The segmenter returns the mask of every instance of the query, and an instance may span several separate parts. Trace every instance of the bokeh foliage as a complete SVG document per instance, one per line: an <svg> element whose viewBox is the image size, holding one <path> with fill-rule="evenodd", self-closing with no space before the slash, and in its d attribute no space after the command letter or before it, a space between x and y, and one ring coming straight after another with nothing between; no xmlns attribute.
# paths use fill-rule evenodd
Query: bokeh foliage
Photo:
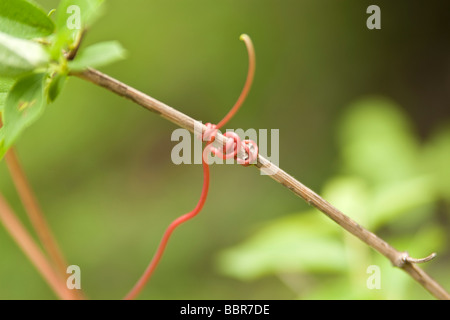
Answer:
<svg viewBox="0 0 450 320"><path fill-rule="evenodd" d="M446 202L446 188L441 189L442 176L448 175L450 169L433 164L449 162L448 144L437 144L436 141L448 140L448 133L438 133L432 136L423 146L411 132L411 125L398 106L385 99L372 97L356 102L349 106L339 124L340 170L325 183L321 194L332 203L355 220L374 232L384 234L388 242L397 243L419 256L428 256L430 248L439 251L446 250L446 236L435 214L441 202ZM242 243L225 251L219 256L218 265L222 272L235 278L247 280L274 274L289 283L289 277L296 277L299 283L305 278L314 276L317 283L325 276L330 276L326 286L295 288L300 298L317 298L324 297L337 299L408 298L409 282L391 280L400 277L397 270L387 267L380 257L337 228L314 210L307 210L271 221ZM364 288L364 279L373 273L367 268L372 265L383 266L381 277L381 290ZM342 290L345 282L354 283L349 289Z"/></svg>
<svg viewBox="0 0 450 320"><path fill-rule="evenodd" d="M424 268L446 287L450 288L449 266L450 130L448 126L450 97L448 87L449 19L447 2L431 1L421 5L407 1L378 1L382 14L382 30L368 31L365 25L367 2L243 0L226 1L130 1L108 0L104 14L86 35L83 48L100 41L120 41L129 53L127 60L101 70L204 122L219 120L236 99L244 80L247 60L239 35L244 32L253 38L258 56L255 84L245 105L229 125L235 128L280 128L280 166L362 224L417 258L436 250L439 256ZM195 206L201 187L201 168L197 165L172 165L170 158L172 124L106 91L77 79L69 79L59 98L17 142L18 152L50 223L70 263L82 267L82 287L90 298L121 298L145 268L168 222ZM429 294L400 271L392 268L387 261L277 184L248 167L213 166L210 197L202 214L175 233L164 259L141 297L151 299L281 299L304 298L430 298ZM7 234L0 227L0 298L53 299L52 293ZM25 222L25 216L3 162L0 166L0 188ZM382 290L368 290L366 267L373 264L381 267ZM47 11L57 7L59 0L38 0Z"/></svg>

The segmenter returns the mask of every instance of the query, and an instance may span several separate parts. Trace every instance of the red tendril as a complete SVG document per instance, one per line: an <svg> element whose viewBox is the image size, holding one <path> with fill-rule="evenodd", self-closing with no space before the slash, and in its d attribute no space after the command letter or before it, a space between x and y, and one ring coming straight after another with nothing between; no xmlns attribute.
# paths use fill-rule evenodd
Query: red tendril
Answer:
<svg viewBox="0 0 450 320"><path fill-rule="evenodd" d="M213 153L216 156L226 159L235 158L238 163L244 166L248 166L256 161L258 154L258 147L256 143L251 140L247 140L241 141L240 137L236 133L232 132L226 132L222 135L228 138L223 146L222 150L211 145L215 141L215 137L218 131L217 126L209 123L205 124L207 128L203 134L203 140L210 141L205 148L203 157L209 154L209 152ZM243 148L245 152L245 159L238 158L239 151Z"/></svg>
<svg viewBox="0 0 450 320"><path fill-rule="evenodd" d="M238 99L235 104L222 120L216 126L210 123L206 124L207 128L201 137L204 141L208 141L202 156L203 178L203 185L200 198L195 208L190 212L181 216L173 221L166 230L154 256L144 273L129 293L125 296L124 300L130 300L136 298L143 289L149 280L161 259L171 235L177 227L196 216L204 206L207 196L209 188L209 166L205 158L211 153L224 159L235 158L238 163L244 166L250 165L257 159L258 153L258 148L256 143L251 140L247 140L241 141L238 135L233 132L226 132L222 135L227 138L225 145L221 149L212 146L219 129L227 123L236 113L242 105L247 96L254 78L255 66L255 54L252 42L248 35L244 34L239 38L246 43L249 59L249 64L247 76L245 84ZM242 147L246 154L244 159L239 158L238 154Z"/></svg>

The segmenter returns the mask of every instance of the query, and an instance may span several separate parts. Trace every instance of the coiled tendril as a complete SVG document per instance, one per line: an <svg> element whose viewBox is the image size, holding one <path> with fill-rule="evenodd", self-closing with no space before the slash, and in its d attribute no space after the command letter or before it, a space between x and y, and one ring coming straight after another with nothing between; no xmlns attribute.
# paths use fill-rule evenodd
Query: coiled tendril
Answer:
<svg viewBox="0 0 450 320"><path fill-rule="evenodd" d="M173 221L166 230L154 256L144 273L124 299L128 300L136 298L145 286L156 268L163 254L172 233L178 226L194 217L200 212L204 205L206 200L209 188L209 166L206 160L207 156L211 153L224 159L235 158L238 163L244 166L248 166L256 161L258 156L258 146L253 140L246 140L242 141L236 133L232 132L226 132L222 135L227 138L225 143L221 149L213 146L218 130L226 124L236 113L242 105L247 96L254 78L255 66L255 54L252 42L248 35L244 34L239 37L245 44L247 48L249 60L249 64L246 81L239 97L235 104L219 123L215 125L209 123L205 125L206 129L200 137L204 141L208 141L206 145L202 156L203 178L203 185L200 198L196 206L192 211L181 216ZM242 147L246 154L242 158L238 157Z"/></svg>

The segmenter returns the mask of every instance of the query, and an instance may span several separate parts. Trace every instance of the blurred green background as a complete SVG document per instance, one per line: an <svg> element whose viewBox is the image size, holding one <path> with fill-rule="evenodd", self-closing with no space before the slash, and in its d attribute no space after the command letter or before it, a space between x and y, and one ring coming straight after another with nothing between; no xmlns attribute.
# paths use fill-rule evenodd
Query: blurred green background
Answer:
<svg viewBox="0 0 450 320"><path fill-rule="evenodd" d="M450 2L438 1L312 1L238 0L220 1L108 0L105 13L88 33L84 45L106 40L119 40L128 51L128 59L101 70L203 122L218 122L235 102L246 76L247 59L244 45L238 39L242 32L252 36L257 54L256 78L250 96L237 116L228 124L229 128L280 129L280 167L401 250L407 250L413 257L423 257L436 250L438 256L423 268L450 291L450 107ZM171 134L176 126L130 102L92 84L73 77L57 101L47 109L45 115L22 136L16 147L50 224L70 264L81 266L82 288L91 299L122 299L148 264L166 227L173 219L194 208L200 194L202 180L201 165L174 165L171 161ZM202 214L176 231L157 270L140 298L150 299L428 299L432 296L400 270L392 268L389 262L275 182L250 168L214 165L211 171L211 192ZM0 299L55 299L51 291L2 227L0 231ZM3 161L0 165L0 189L29 227ZM367 7L372 4L380 5L382 30L366 29ZM368 266L377 264L381 271L381 289L367 289ZM47 11L57 6L57 0L38 0Z"/></svg>

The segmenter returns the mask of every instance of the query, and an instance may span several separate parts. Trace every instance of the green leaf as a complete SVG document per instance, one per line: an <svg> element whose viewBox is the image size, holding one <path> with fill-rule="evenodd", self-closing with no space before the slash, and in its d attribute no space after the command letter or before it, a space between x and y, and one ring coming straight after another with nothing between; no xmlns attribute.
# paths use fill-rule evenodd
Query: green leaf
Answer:
<svg viewBox="0 0 450 320"><path fill-rule="evenodd" d="M351 218L370 230L376 230L386 224L406 215L411 215L412 212L430 205L436 200L436 193L434 189L433 181L430 176L419 176L389 183L385 183L381 186L371 188L366 180L358 177L345 176L343 177L336 177L327 182L324 188L323 197Z"/></svg>
<svg viewBox="0 0 450 320"><path fill-rule="evenodd" d="M2 112L7 95L13 85L15 81L15 79L9 78L0 77L0 114Z"/></svg>
<svg viewBox="0 0 450 320"><path fill-rule="evenodd" d="M424 151L423 160L423 164L427 171L433 174L436 186L438 188L440 195L450 201L450 129L450 125L445 126L447 127L440 128L434 133L431 139L427 144Z"/></svg>
<svg viewBox="0 0 450 320"><path fill-rule="evenodd" d="M4 125L1 130L0 138L2 138L2 142L0 142L0 159L17 139L21 132L35 121L42 113L45 106L44 89L46 74L42 73L27 75L19 79L13 86L6 99L3 115L3 123Z"/></svg>
<svg viewBox="0 0 450 320"><path fill-rule="evenodd" d="M89 67L97 68L117 61L125 58L125 51L121 45L116 41L109 41L92 45L81 51L77 56L75 60L69 62L68 66L70 70L75 71L80 71L85 69Z"/></svg>
<svg viewBox="0 0 450 320"><path fill-rule="evenodd" d="M0 94L8 93L15 81L15 79L11 78L4 77L0 77Z"/></svg>
<svg viewBox="0 0 450 320"><path fill-rule="evenodd" d="M340 126L339 135L345 171L366 178L373 184L402 180L416 175L418 167L419 144L411 129L411 124L398 106L394 103L384 98L373 97L356 102L348 109Z"/></svg>
<svg viewBox="0 0 450 320"><path fill-rule="evenodd" d="M102 8L101 6L104 0L62 0L59 5L56 11L56 26L58 30L68 29L71 30L80 30L89 26L100 16L102 12Z"/></svg>
<svg viewBox="0 0 450 320"><path fill-rule="evenodd" d="M340 273L345 271L347 267L345 249L338 237L340 231L333 226L331 222L312 209L311 211L293 215L279 219L262 228L255 234L243 243L222 252L218 258L218 267L221 272L229 276L243 280L252 280L268 274L274 274L294 272L315 272L319 273L328 272Z"/></svg>
<svg viewBox="0 0 450 320"><path fill-rule="evenodd" d="M53 102L57 97L60 93L67 79L67 75L63 74L56 74L52 79L48 87L48 92L47 90L48 98L48 102Z"/></svg>
<svg viewBox="0 0 450 320"><path fill-rule="evenodd" d="M370 217L371 213L369 203L371 200L371 193L366 181L358 177L346 176L337 176L327 181L324 186L322 194L323 197L351 218L357 221L364 226L370 228Z"/></svg>
<svg viewBox="0 0 450 320"><path fill-rule="evenodd" d="M48 36L54 31L55 26L53 22L41 8L34 3L23 0L2 0L0 3L0 31L19 38L29 39Z"/></svg>
<svg viewBox="0 0 450 320"><path fill-rule="evenodd" d="M61 50L71 50L77 43L83 31L95 21L102 12L101 4L103 3L103 0L62 0L59 5L56 11L56 28L57 32L55 42L51 52L54 59L60 55Z"/></svg>
<svg viewBox="0 0 450 320"><path fill-rule="evenodd" d="M29 40L19 39L0 32L0 76L12 77L20 75L46 65L49 61L49 57L47 53L41 45Z"/></svg>
<svg viewBox="0 0 450 320"><path fill-rule="evenodd" d="M4 146L4 129L2 126L0 129L0 159L1 161L7 150Z"/></svg>
<svg viewBox="0 0 450 320"><path fill-rule="evenodd" d="M438 200L436 186L432 176L419 176L401 181L395 182L381 186L375 190L370 210L372 211L371 219L373 230L400 217L404 218L408 215L410 221L414 216L418 216L417 210L430 208L422 213L431 213L433 203Z"/></svg>

